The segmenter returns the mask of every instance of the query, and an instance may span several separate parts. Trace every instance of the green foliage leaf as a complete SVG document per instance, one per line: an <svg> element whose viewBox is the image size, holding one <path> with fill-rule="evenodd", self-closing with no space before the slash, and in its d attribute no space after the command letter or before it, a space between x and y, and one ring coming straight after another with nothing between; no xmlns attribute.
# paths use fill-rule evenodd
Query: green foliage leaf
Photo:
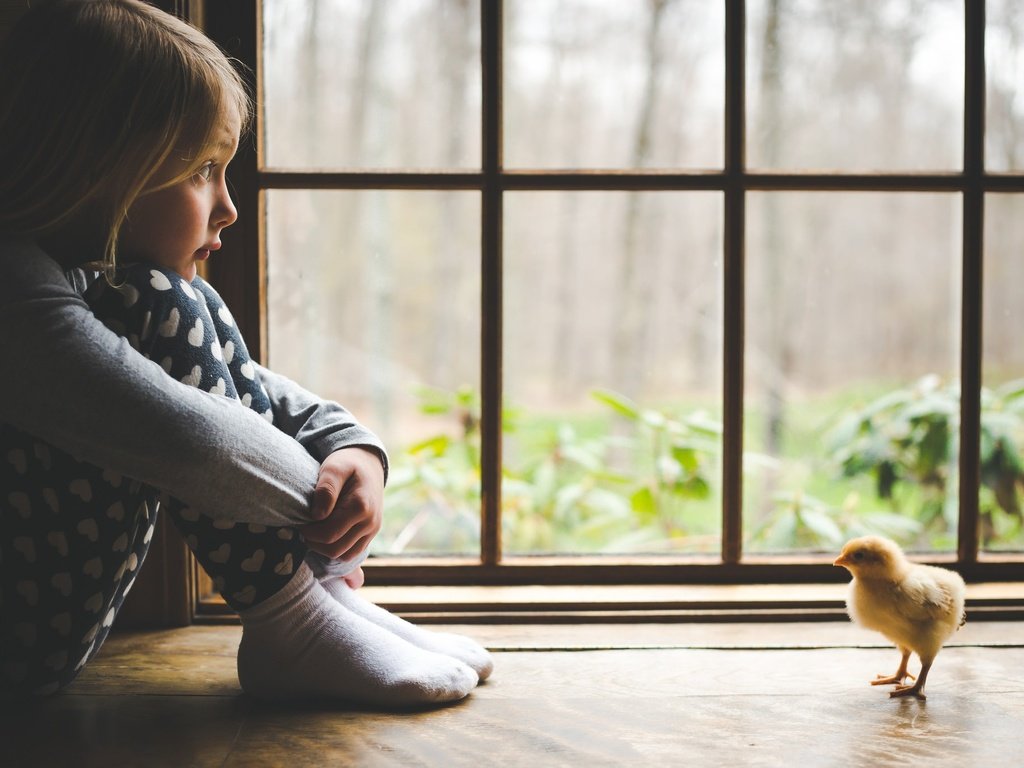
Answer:
<svg viewBox="0 0 1024 768"><path fill-rule="evenodd" d="M707 481L702 477L698 476L693 476L673 486L672 490L677 496L688 499L702 500L710 497L711 493L711 488Z"/></svg>
<svg viewBox="0 0 1024 768"><path fill-rule="evenodd" d="M823 542L834 546L841 545L845 539L839 526L825 512L815 509L801 509L798 513L799 520Z"/></svg>
<svg viewBox="0 0 1024 768"><path fill-rule="evenodd" d="M640 411L636 404L630 399L623 395L621 395L610 390L600 389L596 389L591 392L591 396L596 400L608 406L622 416L635 421L640 419Z"/></svg>
<svg viewBox="0 0 1024 768"><path fill-rule="evenodd" d="M645 486L638 489L630 496L630 507L642 520L650 520L656 515L657 509L657 504L651 489Z"/></svg>
<svg viewBox="0 0 1024 768"><path fill-rule="evenodd" d="M679 465L684 470L688 473L696 472L699 468L701 463L700 456L694 448L682 445L675 445L671 450L671 456Z"/></svg>
<svg viewBox="0 0 1024 768"><path fill-rule="evenodd" d="M443 435L437 435L411 445L406 449L408 453L415 455L423 453L430 453L436 456L442 456L448 451L452 444L451 437Z"/></svg>

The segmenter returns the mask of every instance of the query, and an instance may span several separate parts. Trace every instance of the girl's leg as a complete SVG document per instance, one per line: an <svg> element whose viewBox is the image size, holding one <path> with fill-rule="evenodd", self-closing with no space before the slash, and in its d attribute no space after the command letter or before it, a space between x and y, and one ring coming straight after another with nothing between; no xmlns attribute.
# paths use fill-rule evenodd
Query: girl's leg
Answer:
<svg viewBox="0 0 1024 768"><path fill-rule="evenodd" d="M159 505L156 493L150 488L82 462L48 444L7 425L0 425L0 578L0 696L48 695L69 684L102 644L148 550Z"/></svg>
<svg viewBox="0 0 1024 768"><path fill-rule="evenodd" d="M134 348L159 364L171 377L206 391L232 398L272 420L269 398L256 377L241 338L226 307L208 308L202 288L207 285L197 278L195 287L173 272L142 263L123 271L117 289L100 280L86 296L95 314L113 330L127 337ZM292 528L269 529L265 526L229 521L215 521L185 507L175 499L165 498L165 507L189 546L226 601L237 611L252 606L276 593L291 580L307 549Z"/></svg>
<svg viewBox="0 0 1024 768"><path fill-rule="evenodd" d="M358 561L342 564L334 563L310 551L305 558L316 577L334 599L349 610L394 634L426 650L451 656L469 665L483 681L489 676L493 668L491 657L485 649L471 639L450 633L430 632L405 621L364 599L345 582L344 576L362 561L362 556ZM256 380L245 375L249 361L247 349L235 326L229 310L213 288L199 278L191 284L203 296L213 322L214 328L224 352L224 361L229 364L231 378L242 400L261 413L270 413L270 403L265 391ZM292 549L285 553L282 565L286 567L296 561L297 553ZM279 529L279 535L291 536L291 529ZM248 552L259 544L255 541L241 551Z"/></svg>
<svg viewBox="0 0 1024 768"><path fill-rule="evenodd" d="M287 698L313 695L394 704L453 700L464 697L477 683L477 673L455 658L426 651L382 629L331 600L304 562L309 552L295 530L288 528L272 529L244 523L215 522L172 503L169 508L172 518L228 603L240 613L244 632L239 652L239 678L247 692L266 698ZM198 387L232 398L272 420L270 402L253 369L244 344L221 298L199 278L188 284L175 273L148 267L132 269L125 279L137 313L150 318L147 326L157 332L139 338L140 350L162 365L170 375Z"/></svg>

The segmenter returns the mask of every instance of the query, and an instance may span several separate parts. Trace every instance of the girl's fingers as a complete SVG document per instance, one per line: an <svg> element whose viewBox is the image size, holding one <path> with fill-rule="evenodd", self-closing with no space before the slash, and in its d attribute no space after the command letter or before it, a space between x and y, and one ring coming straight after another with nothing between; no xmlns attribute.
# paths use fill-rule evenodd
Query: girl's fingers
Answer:
<svg viewBox="0 0 1024 768"><path fill-rule="evenodd" d="M329 544L337 542L350 533L359 521L343 509L335 508L334 512L326 519L299 527L302 537L308 541L323 544Z"/></svg>
<svg viewBox="0 0 1024 768"><path fill-rule="evenodd" d="M368 533L364 524L353 527L342 536L332 541L324 541L312 540L304 536L311 549L333 559L346 559L359 553L367 546L372 538L372 534Z"/></svg>

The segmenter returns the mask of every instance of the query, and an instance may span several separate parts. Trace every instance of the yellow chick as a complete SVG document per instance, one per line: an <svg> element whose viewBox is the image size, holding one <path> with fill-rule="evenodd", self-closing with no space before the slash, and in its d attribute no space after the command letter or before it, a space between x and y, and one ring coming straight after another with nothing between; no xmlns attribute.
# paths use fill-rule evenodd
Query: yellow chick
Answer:
<svg viewBox="0 0 1024 768"><path fill-rule="evenodd" d="M942 568L911 563L894 541L878 536L866 536L849 541L833 564L846 568L853 576L848 592L847 607L851 619L863 627L877 631L896 644L902 655L899 667L892 676L879 675L871 685L896 684L892 697L912 695L924 700L923 688L933 661L944 643L965 621L965 583L959 574ZM916 679L907 672L908 659L913 650L921 660L921 669L914 685L905 685L905 678Z"/></svg>

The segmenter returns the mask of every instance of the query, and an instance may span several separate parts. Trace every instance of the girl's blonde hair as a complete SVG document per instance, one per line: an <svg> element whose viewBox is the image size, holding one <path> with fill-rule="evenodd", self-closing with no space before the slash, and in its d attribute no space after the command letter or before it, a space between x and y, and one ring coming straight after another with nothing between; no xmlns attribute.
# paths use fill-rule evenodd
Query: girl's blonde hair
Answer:
<svg viewBox="0 0 1024 768"><path fill-rule="evenodd" d="M244 130L250 119L251 103L242 79L216 45L190 25L137 0L52 0L36 5L14 26L0 51L0 233L45 236L75 222L87 222L104 240L102 253L81 253L81 262L100 259L111 270L116 262L117 238L133 201L159 181L153 176L171 154L189 161L189 171L177 179L159 180L162 188L191 175L212 151L218 127L234 109Z"/></svg>

